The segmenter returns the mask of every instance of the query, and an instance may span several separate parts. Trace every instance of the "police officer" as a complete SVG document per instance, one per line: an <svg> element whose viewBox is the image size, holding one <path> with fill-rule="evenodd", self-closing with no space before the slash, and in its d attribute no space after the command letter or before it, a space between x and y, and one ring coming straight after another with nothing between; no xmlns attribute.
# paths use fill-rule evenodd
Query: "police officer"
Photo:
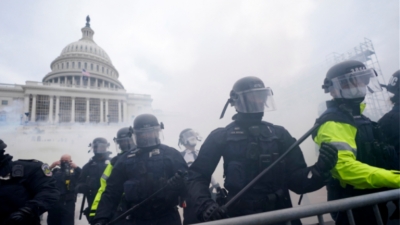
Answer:
<svg viewBox="0 0 400 225"><path fill-rule="evenodd" d="M83 166L81 174L79 178L78 183L76 190L79 193L83 193L87 199L88 207L83 212L89 221L89 215L91 206L100 187L100 179L109 161L109 156L110 152L108 152L109 144L105 138L99 137L94 139L92 143L89 144L94 153L94 155L87 164Z"/></svg>
<svg viewBox="0 0 400 225"><path fill-rule="evenodd" d="M100 225L104 225L111 219L113 211L123 195L126 202L131 207L147 199L148 200L129 215L126 219L125 224L133 224L137 225L146 224L154 224L152 225L165 224L176 225L181 224L181 220L177 208L179 201L179 197L183 195L185 190L183 175L179 175L178 170L182 173L187 170L187 165L183 158L177 150L162 144L161 143L160 133L163 128L163 123L160 124L155 116L150 114L142 114L135 118L133 129L133 136L138 148L122 155L115 165L112 173L107 181L107 186L99 204L93 224ZM148 198L159 189L163 189L155 197Z"/></svg>
<svg viewBox="0 0 400 225"><path fill-rule="evenodd" d="M52 173L49 168L48 165L36 160L22 160L12 161L12 157L8 154L4 154L7 146L1 139L0 142L0 224L5 225L40 225L40 215L45 212L51 209L52 205L56 203L59 197L59 192L55 185L55 180L51 177Z"/></svg>
<svg viewBox="0 0 400 225"><path fill-rule="evenodd" d="M185 150L181 152L181 154L184 158L188 165L189 168L196 159L198 155L199 151L199 150L196 149L197 141L201 141L201 137L197 132L190 128L189 128L182 130L179 136L179 139L178 146L183 145L185 148ZM211 181L211 186L210 191L219 187L220 187L219 183L212 176Z"/></svg>
<svg viewBox="0 0 400 225"><path fill-rule="evenodd" d="M396 150L398 156L400 153L400 145L399 147L400 135L399 133L400 129L400 123L399 119L400 115L399 108L400 102L399 98L400 84L400 69L393 74L386 87L387 91L392 94L390 99L393 105L392 110L385 114L378 122L383 132L387 138L388 143L393 146Z"/></svg>
<svg viewBox="0 0 400 225"><path fill-rule="evenodd" d="M185 150L180 152L183 157L187 163L188 167L190 167L192 163L196 160L199 153L199 150L196 149L197 142L201 141L201 137L197 132L190 128L182 130L179 136L178 146L183 145L185 148ZM191 224L201 222L197 220L196 212L194 212L193 207L184 207L184 219L183 224ZM218 182L211 176L211 186L209 189L214 200L215 198L215 193L213 193L213 189L219 190L220 186ZM187 204L194 205L189 201L192 199L186 199Z"/></svg>
<svg viewBox="0 0 400 225"><path fill-rule="evenodd" d="M192 207L196 208L198 220L205 221L216 220L228 216L233 217L292 207L288 189L300 194L314 191L323 187L330 176L329 170L335 165L337 158L337 150L329 145L323 145L320 150L320 155L316 164L310 167L306 165L302 152L298 146L290 153L286 157L282 162L277 164L271 171L250 190L242 196L238 203L229 208L227 212L210 198L208 187L211 177L222 156L224 160L224 172L225 180L224 187L229 191L228 200L234 196L265 168L267 167L296 141L285 128L261 120L265 111L274 109L271 89L265 87L263 81L256 77L244 77L235 83L222 113L221 119L229 103L234 106L237 112L233 117L234 122L223 128L219 128L211 132L200 149L199 156L189 169L188 195L195 203ZM300 220L294 220L291 224L301 224Z"/></svg>
<svg viewBox="0 0 400 225"><path fill-rule="evenodd" d="M371 92L381 91L376 72L372 69L367 69L365 65L359 61L349 60L335 65L329 69L324 80L323 89L333 97L333 100L327 102L327 110L316 121L320 125L319 129L312 135L314 140L319 146L322 143L330 143L338 148L338 161L332 172L333 178L327 186L328 192L328 200L333 200L365 194L379 191L383 188L400 188L400 176L398 172L383 169L390 164L386 161L388 155L393 154L393 148L384 145L381 140L379 127L368 118L361 114L366 105L362 103L366 95L367 90ZM356 224L369 224L374 223L375 219L372 207L353 208L353 213ZM331 214L337 225L349 224L346 212L340 212ZM387 210L385 204L380 204L382 218L385 221L387 217Z"/></svg>
<svg viewBox="0 0 400 225"><path fill-rule="evenodd" d="M100 180L101 184L101 186L97 193L91 208L90 215L89 215L92 220L95 217L96 211L102 195L105 189L107 184L106 182L112 171L115 164L119 158L123 153L136 148L136 146L132 138L132 133L129 128L130 127L124 127L126 128L122 128L117 132L117 136L113 139L116 145L116 150L117 148L118 155L112 158L103 173ZM124 209L126 210L123 206L124 203L122 202L115 213L114 217L117 217Z"/></svg>
<svg viewBox="0 0 400 225"><path fill-rule="evenodd" d="M48 211L47 224L50 225L74 225L75 209L75 204L77 196L75 189L81 170L76 164L72 162L71 156L65 153L60 160L53 163L50 167L52 170L53 176L56 181L56 186L60 193L60 198L58 202Z"/></svg>

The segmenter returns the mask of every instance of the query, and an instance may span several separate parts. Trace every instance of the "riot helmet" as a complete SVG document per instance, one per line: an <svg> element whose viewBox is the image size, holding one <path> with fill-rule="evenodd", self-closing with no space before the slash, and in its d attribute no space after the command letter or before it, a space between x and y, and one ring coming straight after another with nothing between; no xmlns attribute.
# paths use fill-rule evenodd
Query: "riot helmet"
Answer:
<svg viewBox="0 0 400 225"><path fill-rule="evenodd" d="M399 95L400 85L399 78L400 80L400 70L399 70L395 72L390 79L387 86L386 87L387 91L395 95Z"/></svg>
<svg viewBox="0 0 400 225"><path fill-rule="evenodd" d="M4 150L7 146L3 141L3 140L0 139L0 150Z"/></svg>
<svg viewBox="0 0 400 225"><path fill-rule="evenodd" d="M178 146L180 147L180 145L188 146L192 146L192 147L196 146L197 142L202 140L202 139L198 132L197 132L190 128L189 128L182 130L179 136Z"/></svg>
<svg viewBox="0 0 400 225"><path fill-rule="evenodd" d="M133 126L133 137L135 144L136 142L137 147L142 148L153 147L158 145L161 144L161 139L163 138L162 131L163 127L164 129L163 123L159 123L157 119L154 115L150 114L141 114L135 118Z"/></svg>
<svg viewBox="0 0 400 225"><path fill-rule="evenodd" d="M95 154L108 154L109 152L107 151L110 144L109 144L105 138L99 137L97 138L95 138L92 143L89 144L89 146L94 153Z"/></svg>
<svg viewBox="0 0 400 225"><path fill-rule="evenodd" d="M113 137L115 138L113 140L116 145L116 148L118 153L127 151L135 148L136 146L132 138L132 133L129 128L130 127L124 127L126 128L121 128L117 133L117 137Z"/></svg>
<svg viewBox="0 0 400 225"><path fill-rule="evenodd" d="M378 92L382 90L377 78L377 72L373 69L367 69L365 65L361 62L354 60L349 60L337 64L330 68L327 73L325 78L322 87L326 93L331 93L332 97L336 99L350 100L358 104L362 102L367 94L367 90L371 93Z"/></svg>
<svg viewBox="0 0 400 225"><path fill-rule="evenodd" d="M237 112L242 113L258 113L275 110L275 105L273 99L273 93L271 88L265 86L262 80L256 77L249 76L239 79L234 85L230 93L230 97L227 101L221 114L222 119L229 103L234 106Z"/></svg>

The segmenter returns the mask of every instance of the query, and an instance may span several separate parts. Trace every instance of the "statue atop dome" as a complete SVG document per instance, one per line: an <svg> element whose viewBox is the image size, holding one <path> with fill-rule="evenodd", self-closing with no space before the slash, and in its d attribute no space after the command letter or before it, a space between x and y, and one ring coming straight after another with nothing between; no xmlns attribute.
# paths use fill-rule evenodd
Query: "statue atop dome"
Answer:
<svg viewBox="0 0 400 225"><path fill-rule="evenodd" d="M86 27L90 27L90 19L89 14L86 18Z"/></svg>

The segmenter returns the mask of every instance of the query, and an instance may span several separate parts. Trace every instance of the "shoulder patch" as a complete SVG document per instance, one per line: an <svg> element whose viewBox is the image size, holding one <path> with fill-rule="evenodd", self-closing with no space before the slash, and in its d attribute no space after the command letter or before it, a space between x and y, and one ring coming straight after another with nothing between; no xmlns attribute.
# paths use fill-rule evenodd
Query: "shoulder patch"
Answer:
<svg viewBox="0 0 400 225"><path fill-rule="evenodd" d="M50 169L48 164L44 163L45 164L42 164L41 168L45 176L49 176L48 177L52 176L52 171Z"/></svg>

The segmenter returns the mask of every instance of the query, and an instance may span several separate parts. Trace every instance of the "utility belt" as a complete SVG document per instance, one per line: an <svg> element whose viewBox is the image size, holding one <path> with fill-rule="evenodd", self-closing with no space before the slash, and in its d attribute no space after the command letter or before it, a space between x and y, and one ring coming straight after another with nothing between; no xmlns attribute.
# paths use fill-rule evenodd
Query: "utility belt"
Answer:
<svg viewBox="0 0 400 225"><path fill-rule="evenodd" d="M142 220L151 220L155 218L159 218L178 211L177 207L175 206L171 206L147 207L145 206L141 209L139 209L128 216L127 215L126 220L130 220L129 221L137 219Z"/></svg>
<svg viewBox="0 0 400 225"><path fill-rule="evenodd" d="M257 200L252 200L242 199L237 202L234 207L234 211L239 210L239 211L246 210L262 212L265 212L273 210L278 209L278 204L282 199L284 195L284 190L280 189L275 192L270 194L269 194L265 197L261 199Z"/></svg>

